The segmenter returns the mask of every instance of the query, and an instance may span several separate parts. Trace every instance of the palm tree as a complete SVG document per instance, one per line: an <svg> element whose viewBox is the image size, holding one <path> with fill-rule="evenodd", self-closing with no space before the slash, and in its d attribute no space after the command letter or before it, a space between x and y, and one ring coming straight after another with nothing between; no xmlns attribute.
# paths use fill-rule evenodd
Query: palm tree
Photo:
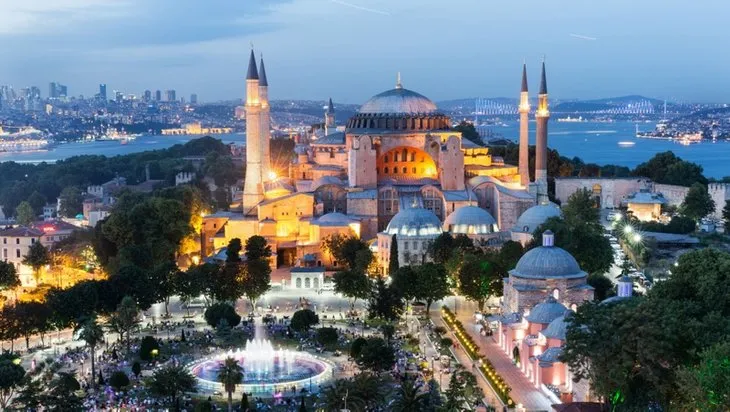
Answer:
<svg viewBox="0 0 730 412"><path fill-rule="evenodd" d="M235 359L228 356L218 370L218 382L222 383L228 395L228 411L232 412L233 408L233 402L232 395L236 388L236 385L241 383L243 379L243 369Z"/></svg>
<svg viewBox="0 0 730 412"><path fill-rule="evenodd" d="M96 387L95 376L96 378L95 369L95 349L102 341L104 337L104 333L103 330L96 321L95 317L93 317L79 325L77 329L78 339L84 341L89 348L91 353L91 385L92 389Z"/></svg>
<svg viewBox="0 0 730 412"><path fill-rule="evenodd" d="M163 398L175 410L179 410L179 397L183 392L196 392L197 381L189 371L183 365L172 365L161 368L155 371L152 377L146 384L148 390L154 395Z"/></svg>
<svg viewBox="0 0 730 412"><path fill-rule="evenodd" d="M330 386L325 388L319 398L319 406L325 410L330 411L335 411L345 409L355 412L366 411L366 403L351 380L340 379L336 381Z"/></svg>
<svg viewBox="0 0 730 412"><path fill-rule="evenodd" d="M395 400L391 406L391 410L398 412L418 412L423 410L427 394L421 390L422 386L421 384L416 384L412 379L404 380L396 392Z"/></svg>

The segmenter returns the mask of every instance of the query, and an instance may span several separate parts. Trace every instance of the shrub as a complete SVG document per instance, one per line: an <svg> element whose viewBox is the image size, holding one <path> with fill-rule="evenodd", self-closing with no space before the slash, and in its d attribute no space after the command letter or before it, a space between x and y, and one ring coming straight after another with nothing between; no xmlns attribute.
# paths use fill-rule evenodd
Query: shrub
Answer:
<svg viewBox="0 0 730 412"><path fill-rule="evenodd" d="M310 328L312 326L319 323L318 317L312 310L308 309L302 309L294 313L291 320L290 325L292 329L298 332L307 332Z"/></svg>
<svg viewBox="0 0 730 412"><path fill-rule="evenodd" d="M130 383L129 377L122 371L118 370L113 372L109 378L109 385L116 390L120 390L123 388L127 387Z"/></svg>
<svg viewBox="0 0 730 412"><path fill-rule="evenodd" d="M318 343L324 346L330 346L336 344L338 340L338 334L336 329L331 327L323 327L318 329L317 328L316 339Z"/></svg>
<svg viewBox="0 0 730 412"><path fill-rule="evenodd" d="M153 351L159 351L159 346L158 342L154 337L150 336L145 336L142 340L140 346L140 350L139 355L141 360L149 361L153 359Z"/></svg>
<svg viewBox="0 0 730 412"><path fill-rule="evenodd" d="M362 337L358 337L351 343L350 350L350 356L355 359L357 359L362 351L362 348L367 344L367 340L366 339Z"/></svg>
<svg viewBox="0 0 730 412"><path fill-rule="evenodd" d="M433 330L434 332L439 335L444 335L442 334L446 333L446 329L444 327L440 326L437 326L433 328Z"/></svg>
<svg viewBox="0 0 730 412"><path fill-rule="evenodd" d="M453 344L453 340L447 337L445 337L440 340L441 347L442 346L447 348L452 346Z"/></svg>

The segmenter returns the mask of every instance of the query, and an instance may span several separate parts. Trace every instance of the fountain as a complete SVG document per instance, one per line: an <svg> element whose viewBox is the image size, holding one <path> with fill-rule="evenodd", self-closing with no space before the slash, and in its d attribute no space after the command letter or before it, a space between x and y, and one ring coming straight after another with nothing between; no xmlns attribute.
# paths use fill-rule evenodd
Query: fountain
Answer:
<svg viewBox="0 0 730 412"><path fill-rule="evenodd" d="M243 350L239 349L218 354L211 357L195 361L189 366L192 373L198 380L198 384L201 389L214 390L223 392L223 386L217 379L219 368L228 357L234 358L242 366L244 373L243 383L237 386L237 391L251 392L261 394L277 392L286 392L303 388L309 391L316 391L320 383L331 378L333 374L333 369L330 363L320 358L305 352L275 349L270 340L258 338L259 332L257 327L256 338L247 341Z"/></svg>

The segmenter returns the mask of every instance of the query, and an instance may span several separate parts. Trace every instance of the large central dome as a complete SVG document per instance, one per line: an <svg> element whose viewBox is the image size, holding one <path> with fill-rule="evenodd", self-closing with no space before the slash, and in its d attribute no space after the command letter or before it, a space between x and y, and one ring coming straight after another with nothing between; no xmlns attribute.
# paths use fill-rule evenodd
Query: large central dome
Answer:
<svg viewBox="0 0 730 412"><path fill-rule="evenodd" d="M419 93L400 87L395 88L379 94L373 97L360 107L359 113L364 114L427 114L436 113L438 109L434 102Z"/></svg>

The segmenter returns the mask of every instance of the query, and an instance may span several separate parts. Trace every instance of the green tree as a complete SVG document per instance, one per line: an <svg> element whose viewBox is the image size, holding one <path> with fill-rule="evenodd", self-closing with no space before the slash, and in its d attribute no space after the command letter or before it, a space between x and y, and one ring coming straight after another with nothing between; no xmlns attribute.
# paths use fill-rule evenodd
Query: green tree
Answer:
<svg viewBox="0 0 730 412"><path fill-rule="evenodd" d="M98 345L102 343L104 338L104 332L100 325L96 322L95 318L91 318L82 323L77 331L78 335L78 339L83 341L90 350L91 368L91 388L95 390L96 384L94 377L96 376L95 361L96 356L95 352Z"/></svg>
<svg viewBox="0 0 730 412"><path fill-rule="evenodd" d="M12 263L8 263L4 261L0 261L0 292L7 290L12 289L20 285L20 281L14 265Z"/></svg>
<svg viewBox="0 0 730 412"><path fill-rule="evenodd" d="M47 198L37 191L35 191L26 199L33 209L33 213L37 216L43 213L43 208L47 202Z"/></svg>
<svg viewBox="0 0 730 412"><path fill-rule="evenodd" d="M476 380L476 376L460 367L452 373L449 384L449 387L445 393L446 401L444 409L448 411L471 411L474 407L484 396L484 395Z"/></svg>
<svg viewBox="0 0 730 412"><path fill-rule="evenodd" d="M232 395L235 390L237 385L241 383L243 379L243 369L235 359L231 357L227 357L218 369L217 379L223 386L228 395L228 411L233 412L233 400Z"/></svg>
<svg viewBox="0 0 730 412"><path fill-rule="evenodd" d="M398 248L397 235L393 234L391 238L390 247L388 274L392 276L398 271L399 267L399 253Z"/></svg>
<svg viewBox="0 0 730 412"><path fill-rule="evenodd" d="M12 327L17 328L17 334L24 337L26 344L26 350L29 349L29 345L30 337L36 334L40 334L42 345L44 345L44 338L46 333L51 327L51 318L53 314L50 308L44 303L33 301L28 302L22 301L17 303L8 311L12 321Z"/></svg>
<svg viewBox="0 0 730 412"><path fill-rule="evenodd" d="M230 240L227 246L226 251L226 263L233 263L241 261L240 254L242 247L242 243L239 238L235 238Z"/></svg>
<svg viewBox="0 0 730 412"><path fill-rule="evenodd" d="M428 395L424 403L424 411L429 412L434 412L439 411L443 404L443 399L441 393L441 389L438 382L432 377L428 384Z"/></svg>
<svg viewBox="0 0 730 412"><path fill-rule="evenodd" d="M336 293L338 293L350 299L350 308L351 312L354 312L354 307L357 299L366 299L369 295L371 286L370 281L365 273L351 270L336 272L333 276L334 289Z"/></svg>
<svg viewBox="0 0 730 412"><path fill-rule="evenodd" d="M270 283L271 279L270 275L272 271L268 259L257 259L255 260L247 260L242 267L243 271L241 281L241 287L244 294L250 303L252 312L255 310L255 305L259 298L269 291L271 287Z"/></svg>
<svg viewBox="0 0 730 412"><path fill-rule="evenodd" d="M428 252L435 264L445 264L451 257L454 252L454 237L448 232L444 232L436 237L429 245Z"/></svg>
<svg viewBox="0 0 730 412"><path fill-rule="evenodd" d="M408 266L404 266L393 272L390 273L392 287L396 288L399 295L408 300L417 299L415 298L421 294L417 277L417 269L414 267Z"/></svg>
<svg viewBox="0 0 730 412"><path fill-rule="evenodd" d="M77 393L82 387L72 374L65 372L60 372L56 378L51 381L50 385L50 390L45 393L42 397L42 404L50 410L67 411L77 411L83 409L83 399Z"/></svg>
<svg viewBox="0 0 730 412"><path fill-rule="evenodd" d="M24 226L28 226L36 220L36 216L30 203L26 201L22 201L16 208L15 213L16 222L20 225Z"/></svg>
<svg viewBox="0 0 730 412"><path fill-rule="evenodd" d="M502 276L501 276L494 258L490 258L484 255L465 254L463 257L462 263L458 273L459 292L467 298L474 301L478 304L479 310L483 310L484 305L487 299L491 296L500 296L502 291Z"/></svg>
<svg viewBox="0 0 730 412"><path fill-rule="evenodd" d="M181 275L181 272L177 265L174 261L166 261L154 267L150 274L152 281L156 284L155 291L157 295L156 301L157 300L164 302L165 314L166 317L170 317L169 310L169 298L178 293L177 288L179 284L178 279Z"/></svg>
<svg viewBox="0 0 730 412"><path fill-rule="evenodd" d="M599 223L600 216L592 191L585 188L576 191L570 195L566 203L561 208L563 215L563 217L567 224L571 226L582 223Z"/></svg>
<svg viewBox="0 0 730 412"><path fill-rule="evenodd" d="M415 280L417 285L415 298L426 301L426 309L428 314L433 302L443 299L450 294L450 290L448 282L448 277L443 265L439 265L432 263L427 263L415 268L416 275Z"/></svg>
<svg viewBox="0 0 730 412"><path fill-rule="evenodd" d="M181 300L186 303L186 308L189 316L189 307L188 303L193 299L203 295L207 301L211 296L211 282L218 270L218 266L211 264L190 266L187 271L179 273L176 279L174 288L179 295Z"/></svg>
<svg viewBox="0 0 730 412"><path fill-rule="evenodd" d="M311 327L319 323L318 315L309 309L300 309L294 313L291 319L290 325L292 329L298 332L303 333L308 332Z"/></svg>
<svg viewBox="0 0 730 412"><path fill-rule="evenodd" d="M397 289L391 285L386 285L385 281L383 277L378 277L374 282L368 304L368 317L372 319L377 318L392 322L398 320L402 315L404 308L403 301Z"/></svg>
<svg viewBox="0 0 730 412"><path fill-rule="evenodd" d="M355 270L365 272L366 268L358 267L357 254L362 250L369 250L368 244L358 237L353 235L347 236L339 234L334 234L325 238L322 243L322 248L331 254L336 261L343 263L351 270Z"/></svg>
<svg viewBox="0 0 730 412"><path fill-rule="evenodd" d="M137 379L140 375L142 370L141 365L138 361L134 361L134 362L131 369Z"/></svg>
<svg viewBox="0 0 730 412"><path fill-rule="evenodd" d="M422 390L422 385L411 379L404 379L396 390L394 402L390 406L391 410L397 412L421 412L424 408L428 394L428 393Z"/></svg>
<svg viewBox="0 0 730 412"><path fill-rule="evenodd" d="M184 365L169 365L156 370L146 386L152 394L163 399L166 404L172 406L175 410L179 410L179 398L183 393L192 392L196 392L197 382Z"/></svg>
<svg viewBox="0 0 730 412"><path fill-rule="evenodd" d="M204 317L208 325L215 328L225 319L227 323L230 327L235 327L240 324L241 318L236 312L234 307L228 303L220 302L212 305L204 312Z"/></svg>
<svg viewBox="0 0 730 412"><path fill-rule="evenodd" d="M140 344L139 355L140 359L144 361L150 361L154 360L155 354L158 353L160 348L159 343L155 337L147 335L143 337Z"/></svg>
<svg viewBox="0 0 730 412"><path fill-rule="evenodd" d="M360 353L356 361L360 366L377 373L390 369L395 363L395 354L394 349L385 342L382 338L376 337L371 337L366 339L366 344L361 348Z"/></svg>
<svg viewBox="0 0 730 412"><path fill-rule="evenodd" d="M712 346L701 353L698 365L693 367L684 367L677 372L678 390L673 405L680 410L723 411L730 409L730 343L722 342Z"/></svg>
<svg viewBox="0 0 730 412"><path fill-rule="evenodd" d="M62 217L72 218L83 212L83 198L81 190L75 186L66 186L61 192L59 197L60 201L60 207L59 212Z"/></svg>
<svg viewBox="0 0 730 412"><path fill-rule="evenodd" d="M320 399L320 403L324 410L331 411L347 410L354 411L365 411L367 403L358 390L352 380L338 379L323 389Z"/></svg>
<svg viewBox="0 0 730 412"><path fill-rule="evenodd" d="M715 203L707 191L707 187L700 183L695 183L690 188L680 208L681 213L687 217L697 221L703 218L714 211L715 207Z"/></svg>
<svg viewBox="0 0 730 412"><path fill-rule="evenodd" d="M129 378L126 373L120 370L117 370L112 373L109 378L109 385L116 390L119 391L129 386L130 382Z"/></svg>
<svg viewBox="0 0 730 412"><path fill-rule="evenodd" d="M481 137L475 127L473 123L462 120L458 125L454 127L454 130L461 133L462 137L480 146L485 145Z"/></svg>
<svg viewBox="0 0 730 412"><path fill-rule="evenodd" d="M25 371L18 360L20 359L19 355L14 354L10 352L3 352L0 356L0 409L4 410L10 406L10 403L16 392L21 386L23 382L25 374Z"/></svg>
<svg viewBox="0 0 730 412"><path fill-rule="evenodd" d="M22 263L32 267L35 276L37 280L40 273L41 268L51 263L51 257L49 252L47 248L38 241L35 242L29 247L27 255L23 259Z"/></svg>
<svg viewBox="0 0 730 412"><path fill-rule="evenodd" d="M693 163L684 161L678 157L671 151L658 153L648 161L637 166L632 173L635 176L647 177L657 183L671 184L685 186L690 186L696 182L707 184L707 180L702 174L703 170L701 166Z"/></svg>
<svg viewBox="0 0 730 412"><path fill-rule="evenodd" d="M110 317L108 323L109 328L120 336L120 341L124 342L127 354L130 354L131 336L131 332L139 323L139 311L136 303L133 298L129 296L125 296L118 305L116 310Z"/></svg>
<svg viewBox="0 0 730 412"><path fill-rule="evenodd" d="M264 237L256 235L257 236L252 236L247 239L245 245L245 253L247 260L266 260L272 256L271 248Z"/></svg>
<svg viewBox="0 0 730 412"><path fill-rule="evenodd" d="M613 286L613 282L609 278L602 274L598 273L593 273L595 274L590 274L587 278L587 283L594 288L594 299L599 302L604 300L608 297L612 295Z"/></svg>

